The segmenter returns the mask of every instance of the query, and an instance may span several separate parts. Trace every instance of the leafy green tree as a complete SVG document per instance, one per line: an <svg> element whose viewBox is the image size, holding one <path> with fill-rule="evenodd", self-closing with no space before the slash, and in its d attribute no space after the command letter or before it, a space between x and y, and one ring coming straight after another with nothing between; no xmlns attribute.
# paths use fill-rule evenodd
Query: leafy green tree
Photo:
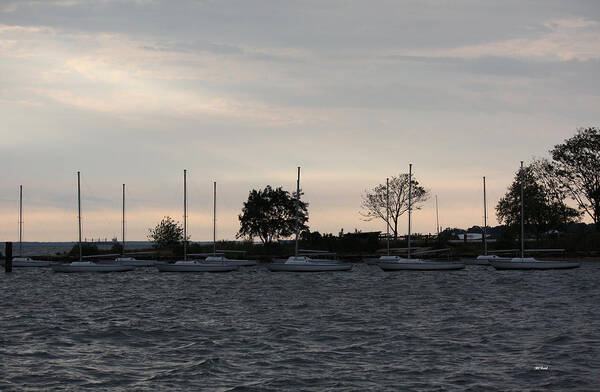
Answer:
<svg viewBox="0 0 600 392"><path fill-rule="evenodd" d="M552 156L552 167L561 188L565 189L577 203L579 208L592 219L596 226L600 220L600 130L594 127L578 129L577 134L554 147L550 152Z"/></svg>
<svg viewBox="0 0 600 392"><path fill-rule="evenodd" d="M537 237L542 233L551 229L564 228L567 223L577 221L581 214L577 210L567 206L557 193L545 186L537 172L538 168L534 165L530 165L523 168L524 185L523 200L524 211L523 218L527 228L534 231ZM520 225L520 217L521 183L519 170L515 175L515 179L508 189L506 194L500 199L496 207L496 211L499 222L515 228Z"/></svg>
<svg viewBox="0 0 600 392"><path fill-rule="evenodd" d="M300 233L309 229L306 223L308 220L308 214L307 210L308 204L300 200L298 208L296 204L295 193L291 194L280 187L274 189L269 185L262 190L254 190L250 191L248 199L243 206L242 212L239 216L240 228L236 238L244 237L250 239L258 237L263 244L269 244L278 239L288 237L296 232L296 211L298 210L298 217L300 225Z"/></svg>
<svg viewBox="0 0 600 392"><path fill-rule="evenodd" d="M364 192L362 199L361 206L362 210L360 214L365 221L371 221L376 219L380 219L388 224L394 236L395 241L398 237L398 220L404 213L408 211L409 173L403 173L396 177L391 177L389 181L389 222L387 222L386 206L387 195L386 184L379 184L372 189ZM412 180L412 209L417 210L421 209L423 203L429 199L430 195L429 191L420 185L413 175Z"/></svg>
<svg viewBox="0 0 600 392"><path fill-rule="evenodd" d="M150 229L147 238L152 242L155 248L162 248L173 247L183 243L184 237L183 228L179 222L177 222L167 215L155 227Z"/></svg>

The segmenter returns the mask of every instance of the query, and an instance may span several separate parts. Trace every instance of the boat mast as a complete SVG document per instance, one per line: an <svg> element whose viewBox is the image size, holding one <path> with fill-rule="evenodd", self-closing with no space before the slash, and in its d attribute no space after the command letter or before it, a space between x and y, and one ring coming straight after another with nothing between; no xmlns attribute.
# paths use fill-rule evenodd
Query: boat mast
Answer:
<svg viewBox="0 0 600 392"><path fill-rule="evenodd" d="M435 198L436 202L436 229L438 238L439 240L439 236L440 232L439 230L440 228L439 223L439 219L438 202L438 197L436 194Z"/></svg>
<svg viewBox="0 0 600 392"><path fill-rule="evenodd" d="M486 193L486 179L484 175L483 178L483 190L484 212L484 222L483 235L484 251L484 255L488 255L487 246L487 214Z"/></svg>
<svg viewBox="0 0 600 392"><path fill-rule="evenodd" d="M122 184L122 243L122 255L124 255L125 243L125 184Z"/></svg>
<svg viewBox="0 0 600 392"><path fill-rule="evenodd" d="M187 261L187 181L186 177L187 175L187 171L188 170L184 169L184 261Z"/></svg>
<svg viewBox="0 0 600 392"><path fill-rule="evenodd" d="M295 257L298 257L298 240L299 236L300 220L300 211L299 213L300 205L300 193L299 195L300 189L300 167L298 167L297 180L296 206L296 224L295 245Z"/></svg>
<svg viewBox="0 0 600 392"><path fill-rule="evenodd" d="M213 255L216 256L216 188L217 190L216 184L216 180L213 185L214 185L213 194Z"/></svg>
<svg viewBox="0 0 600 392"><path fill-rule="evenodd" d="M409 195L408 216L408 250L407 255L410 260L411 254L411 223L412 195L412 164L413 163L409 164Z"/></svg>
<svg viewBox="0 0 600 392"><path fill-rule="evenodd" d="M19 255L21 258L22 254L22 226L23 222L22 217L22 185L20 185L19 209Z"/></svg>
<svg viewBox="0 0 600 392"><path fill-rule="evenodd" d="M79 261L82 261L82 252L81 231L81 207L80 186L80 173L78 170L77 175L77 179L78 201L78 221L79 243Z"/></svg>
<svg viewBox="0 0 600 392"><path fill-rule="evenodd" d="M389 219L389 178L386 178L386 229L387 249L387 256L390 256L389 231L389 226L390 228Z"/></svg>
<svg viewBox="0 0 600 392"><path fill-rule="evenodd" d="M524 256L524 202L524 180L523 165L523 161L521 161L520 174L521 196L520 204L521 226L521 257L523 260Z"/></svg>

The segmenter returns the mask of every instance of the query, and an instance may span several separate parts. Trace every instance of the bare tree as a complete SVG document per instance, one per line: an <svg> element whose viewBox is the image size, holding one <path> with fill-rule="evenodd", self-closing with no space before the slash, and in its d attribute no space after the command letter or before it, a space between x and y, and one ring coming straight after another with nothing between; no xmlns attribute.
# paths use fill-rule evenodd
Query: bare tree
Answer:
<svg viewBox="0 0 600 392"><path fill-rule="evenodd" d="M403 173L398 176L390 178L389 183L389 221L386 222L386 184L379 184L370 190L366 190L362 196L361 206L362 210L360 214L366 222L380 219L387 223L396 240L398 236L398 220L408 209L409 177L409 173ZM430 195L429 191L418 184L413 175L412 182L412 209L417 210L421 209L423 203L429 199Z"/></svg>

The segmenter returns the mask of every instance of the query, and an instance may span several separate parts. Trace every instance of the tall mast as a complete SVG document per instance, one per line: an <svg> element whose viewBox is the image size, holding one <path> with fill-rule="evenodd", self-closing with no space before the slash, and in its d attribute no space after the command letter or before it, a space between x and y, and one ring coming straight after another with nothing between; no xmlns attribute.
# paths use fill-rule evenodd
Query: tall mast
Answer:
<svg viewBox="0 0 600 392"><path fill-rule="evenodd" d="M484 175L483 177L483 191L484 211L484 222L483 235L484 251L484 255L487 255L487 213L486 192L486 179Z"/></svg>
<svg viewBox="0 0 600 392"><path fill-rule="evenodd" d="M184 171L184 261L188 260L187 259L187 181L186 177L187 175L187 171L185 168Z"/></svg>
<svg viewBox="0 0 600 392"><path fill-rule="evenodd" d="M386 178L386 229L387 249L387 256L390 256L389 231L389 225L390 227L389 220L389 178Z"/></svg>
<svg viewBox="0 0 600 392"><path fill-rule="evenodd" d="M411 254L411 220L412 198L412 164L409 164L409 195L408 216L408 250L407 255L410 260Z"/></svg>
<svg viewBox="0 0 600 392"><path fill-rule="evenodd" d="M216 255L216 190L217 188L216 183L217 185L216 180L213 185L214 185L213 194L213 253L215 257Z"/></svg>
<svg viewBox="0 0 600 392"><path fill-rule="evenodd" d="M19 207L19 256L22 256L22 226L23 222L22 215L22 185L20 185Z"/></svg>
<svg viewBox="0 0 600 392"><path fill-rule="evenodd" d="M82 261L82 249L81 236L82 238L81 231L81 207L80 186L80 173L78 170L77 175L77 179L78 201L78 221L79 243L79 261Z"/></svg>
<svg viewBox="0 0 600 392"><path fill-rule="evenodd" d="M300 205L300 193L299 195L300 187L300 167L298 167L297 182L296 204L296 225L295 246L295 257L298 257L298 240L299 236L300 220L300 211L299 213Z"/></svg>
<svg viewBox="0 0 600 392"><path fill-rule="evenodd" d="M521 161L520 174L521 196L520 204L521 226L521 258L524 258L524 180L523 165L523 161Z"/></svg>
<svg viewBox="0 0 600 392"><path fill-rule="evenodd" d="M125 188L125 184L122 184L122 255L124 255L125 243Z"/></svg>
<svg viewBox="0 0 600 392"><path fill-rule="evenodd" d="M440 227L439 224L439 219L438 202L438 197L436 194L435 198L436 204L436 229L438 238L439 238L440 230L439 232Z"/></svg>

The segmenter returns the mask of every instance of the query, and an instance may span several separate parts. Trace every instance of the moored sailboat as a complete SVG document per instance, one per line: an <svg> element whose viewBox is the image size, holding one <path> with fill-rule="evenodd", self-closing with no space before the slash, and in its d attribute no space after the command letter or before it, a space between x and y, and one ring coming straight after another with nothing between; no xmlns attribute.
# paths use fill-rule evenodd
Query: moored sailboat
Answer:
<svg viewBox="0 0 600 392"><path fill-rule="evenodd" d="M12 259L12 267L49 267L52 263L46 260L38 260L23 256L23 245L22 241L23 235L23 210L22 205L23 187L21 184L19 187L19 256Z"/></svg>
<svg viewBox="0 0 600 392"><path fill-rule="evenodd" d="M134 270L134 266L130 266L110 264L103 264L90 261L83 261L82 253L81 228L81 203L80 180L80 173L78 170L77 175L78 203L78 225L79 239L78 243L79 247L79 261L63 264L58 264L52 265L53 272L62 272L66 273L79 272L122 272Z"/></svg>
<svg viewBox="0 0 600 392"><path fill-rule="evenodd" d="M275 262L268 264L267 267L271 272L316 272L339 271L350 271L352 268L352 264L341 263L335 260L321 259L309 257L312 256L324 255L324 252L315 252L310 254L299 254L298 244L299 246L300 212L300 168L298 166L296 198L296 222L295 245L295 250L294 255L284 260L275 260Z"/></svg>
<svg viewBox="0 0 600 392"><path fill-rule="evenodd" d="M408 221L408 241L407 258L403 258L399 256L391 256L388 251L388 255L380 257L376 264L384 271L413 270L456 270L465 268L463 263L445 262L432 261L418 258L414 259L411 258L411 222L412 200L412 164L409 164L409 190ZM389 199L389 189L388 191L388 201ZM388 248L389 250L389 241L388 243Z"/></svg>
<svg viewBox="0 0 600 392"><path fill-rule="evenodd" d="M463 259L464 264L469 265L476 265L489 266L491 260L496 260L500 258L498 255L489 255L487 245L487 213L486 190L486 179L484 175L483 180L483 194L484 216L484 225L482 229L482 237L484 249L483 255L479 255L474 259Z"/></svg>
<svg viewBox="0 0 600 392"><path fill-rule="evenodd" d="M184 259L177 261L173 264L167 263L156 263L155 265L160 272L228 272L238 270L238 265L229 265L222 263L208 263L201 260L188 260L187 247L187 170L184 170L184 240L183 238L184 246Z"/></svg>
<svg viewBox="0 0 600 392"><path fill-rule="evenodd" d="M537 270L560 269L569 269L581 267L578 262L560 261L541 261L531 257L525 257L524 240L524 176L523 161L521 161L520 174L520 185L521 189L520 202L520 241L520 257L508 258L500 258L489 261L492 266L498 270Z"/></svg>
<svg viewBox="0 0 600 392"><path fill-rule="evenodd" d="M206 258L202 260L204 263L213 264L219 263L234 266L256 266L257 264L256 260L234 259L230 259L226 257L226 253L246 253L242 251L224 250L216 250L216 198L217 184L215 180L213 184L213 253L188 254L191 256L203 256Z"/></svg>
<svg viewBox="0 0 600 392"><path fill-rule="evenodd" d="M125 265L137 267L150 267L155 265L155 261L151 260L141 260L126 254L125 249L126 242L125 241L125 232L126 234L125 225L125 205L125 195L126 185L122 183L122 250L121 255L115 258L115 263L121 265Z"/></svg>

